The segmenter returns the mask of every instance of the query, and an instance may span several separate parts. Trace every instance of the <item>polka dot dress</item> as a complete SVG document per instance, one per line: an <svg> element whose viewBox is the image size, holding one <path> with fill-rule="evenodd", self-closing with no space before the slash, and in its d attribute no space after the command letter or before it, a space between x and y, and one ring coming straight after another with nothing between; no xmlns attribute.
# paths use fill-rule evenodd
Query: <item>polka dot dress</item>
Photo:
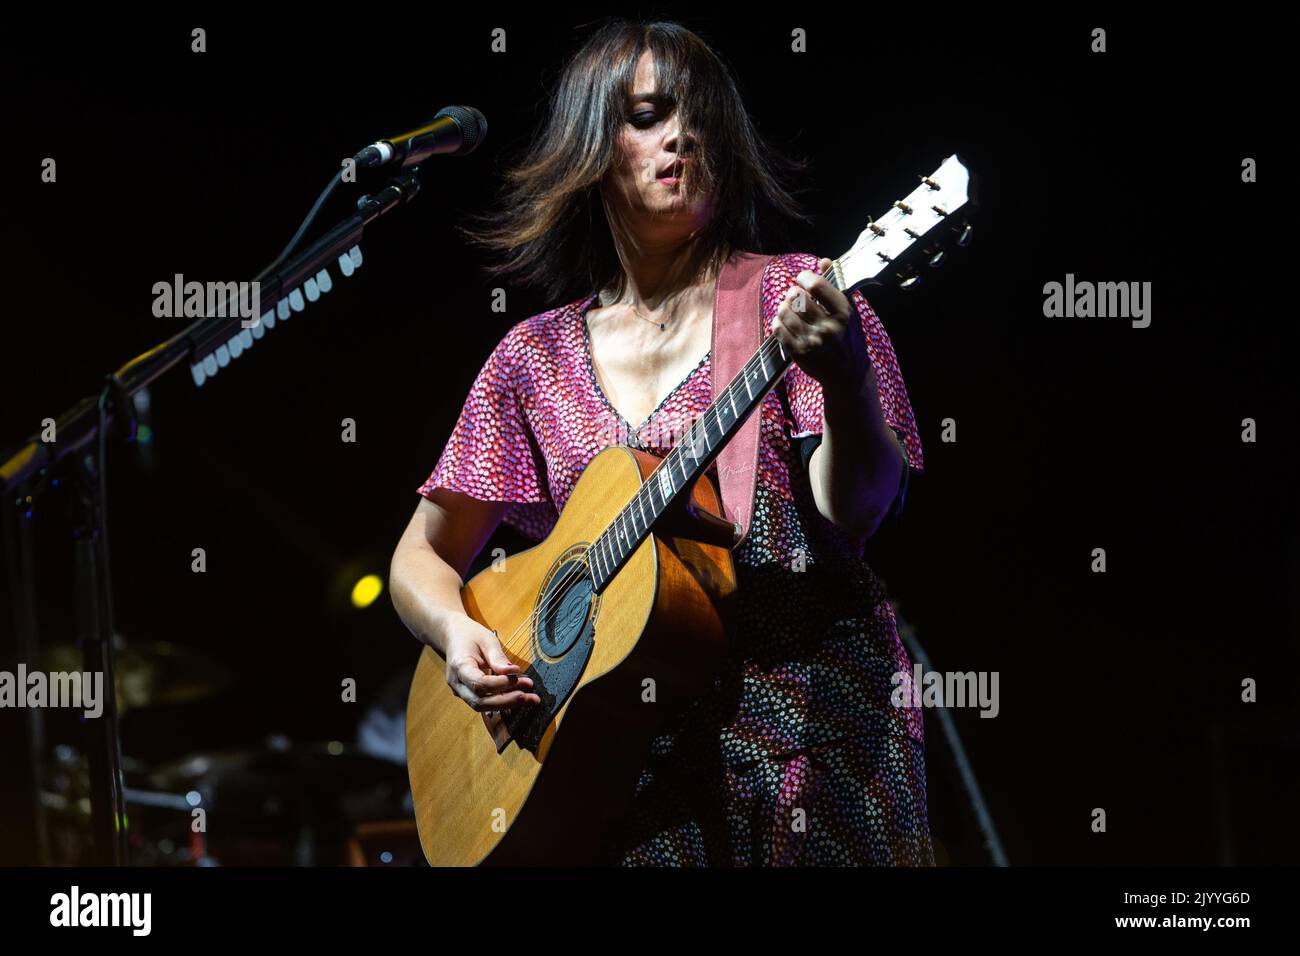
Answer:
<svg viewBox="0 0 1300 956"><path fill-rule="evenodd" d="M814 505L800 444L822 430L822 394L818 383L794 364L760 407L759 471L750 533L733 554L741 594L728 659L711 690L669 716L651 746L629 812L607 845L607 862L634 865L934 865L927 816L922 712L891 705L895 673L912 671L883 587L862 558L863 539L852 537L821 516ZM443 486L481 499L512 502L504 521L535 540L549 533L583 469L600 450L617 443L664 455L710 405L710 356L706 355L641 424L627 423L604 396L594 372L585 316L596 295L516 323L492 353L474 382L455 428L421 494ZM887 333L864 297L852 294L864 331L886 420L900 437L913 471L923 469L922 449L905 386ZM773 257L764 271L762 301L769 330L786 291L802 269L816 269L817 256L798 253Z"/></svg>

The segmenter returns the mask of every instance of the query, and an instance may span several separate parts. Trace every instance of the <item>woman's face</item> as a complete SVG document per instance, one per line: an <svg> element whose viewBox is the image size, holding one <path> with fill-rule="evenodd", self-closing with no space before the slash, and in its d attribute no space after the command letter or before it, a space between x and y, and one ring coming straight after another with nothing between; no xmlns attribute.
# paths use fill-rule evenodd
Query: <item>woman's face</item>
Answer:
<svg viewBox="0 0 1300 956"><path fill-rule="evenodd" d="M686 239L708 222L713 207L701 190L693 162L698 159L694 138L681 132L675 104L666 101L657 93L652 53L646 51L639 59L630 98L628 114L620 135L620 156L603 183L605 196L617 218L642 242L671 243Z"/></svg>

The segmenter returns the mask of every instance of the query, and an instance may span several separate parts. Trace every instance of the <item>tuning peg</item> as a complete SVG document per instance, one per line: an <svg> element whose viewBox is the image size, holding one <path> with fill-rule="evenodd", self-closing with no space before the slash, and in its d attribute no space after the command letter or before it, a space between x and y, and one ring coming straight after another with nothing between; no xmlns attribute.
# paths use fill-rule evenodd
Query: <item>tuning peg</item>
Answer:
<svg viewBox="0 0 1300 956"><path fill-rule="evenodd" d="M899 285L900 290L910 291L916 288L922 282L922 277L914 272L901 278Z"/></svg>
<svg viewBox="0 0 1300 956"><path fill-rule="evenodd" d="M947 250L936 247L932 247L924 251L929 256L928 265L932 268L938 268L944 265L947 259Z"/></svg>
<svg viewBox="0 0 1300 956"><path fill-rule="evenodd" d="M957 241L957 245L964 248L970 244L973 231L973 227L968 223L964 222Z"/></svg>

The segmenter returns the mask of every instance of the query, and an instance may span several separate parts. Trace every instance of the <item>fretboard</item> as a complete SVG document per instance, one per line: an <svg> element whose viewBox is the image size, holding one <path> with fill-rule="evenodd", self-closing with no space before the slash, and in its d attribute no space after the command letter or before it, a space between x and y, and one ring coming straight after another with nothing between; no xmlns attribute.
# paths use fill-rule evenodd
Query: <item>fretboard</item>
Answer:
<svg viewBox="0 0 1300 956"><path fill-rule="evenodd" d="M596 590L601 592L674 502L702 476L722 449L785 373L790 364L777 336L769 335L720 395L696 421L644 482L637 493L591 545L588 555ZM838 287L833 266L824 277Z"/></svg>

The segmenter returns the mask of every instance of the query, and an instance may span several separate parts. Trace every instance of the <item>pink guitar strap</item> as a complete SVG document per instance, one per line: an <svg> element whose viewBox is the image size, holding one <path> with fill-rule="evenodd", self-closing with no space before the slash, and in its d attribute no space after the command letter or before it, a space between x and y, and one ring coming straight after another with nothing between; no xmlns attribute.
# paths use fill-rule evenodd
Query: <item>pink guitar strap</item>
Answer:
<svg viewBox="0 0 1300 956"><path fill-rule="evenodd" d="M718 277L712 334L711 371L712 398L716 400L760 346L766 330L762 319L761 296L762 274L770 256L741 252L733 255L722 268ZM761 410L757 408L717 456L717 469L724 516L736 526L735 548L748 533L752 513L757 471Z"/></svg>

